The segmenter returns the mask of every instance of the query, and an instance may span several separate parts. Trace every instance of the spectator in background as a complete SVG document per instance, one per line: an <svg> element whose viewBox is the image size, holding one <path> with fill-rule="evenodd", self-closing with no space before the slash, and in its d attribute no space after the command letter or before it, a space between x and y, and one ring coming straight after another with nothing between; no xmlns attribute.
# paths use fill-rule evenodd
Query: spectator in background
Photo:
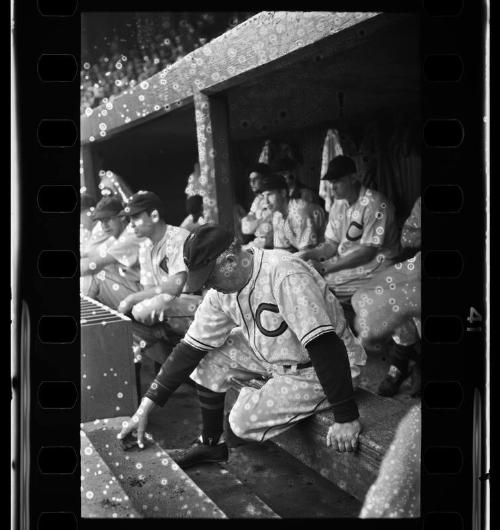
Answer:
<svg viewBox="0 0 500 530"><path fill-rule="evenodd" d="M260 191L260 187L263 177L270 174L271 170L267 164L261 163L256 163L250 170L248 179L250 188L255 195L248 214L241 219L241 230L243 235L254 235L257 228L261 220L263 212L263 197Z"/></svg>
<svg viewBox="0 0 500 530"><path fill-rule="evenodd" d="M128 31L128 38L123 38L124 28L117 26L117 31L122 34L93 47L103 51L98 56L92 57L89 49L82 49L83 67L81 74L81 113L89 112L102 103L110 102L124 90L131 88L154 75L184 56L252 15L252 12L206 13L173 12L167 15L161 15L154 17L134 17L133 23L138 26ZM127 45L125 52L123 42L134 42L138 43L134 46Z"/></svg>
<svg viewBox="0 0 500 530"><path fill-rule="evenodd" d="M199 195L193 195L186 198L186 211L188 214L180 226L180 227L185 229L191 232L196 228L206 223L205 219L203 217L203 197Z"/></svg>
<svg viewBox="0 0 500 530"><path fill-rule="evenodd" d="M116 310L122 300L132 293L138 292L141 288L140 282L139 259L139 247L141 240L134 233L128 223L128 219L120 214L123 208L123 204L117 196L109 196L101 199L97 204L93 213L93 220L101 225L103 233L107 236L105 240L91 249L81 260L81 276L90 277L91 281L88 296Z"/></svg>

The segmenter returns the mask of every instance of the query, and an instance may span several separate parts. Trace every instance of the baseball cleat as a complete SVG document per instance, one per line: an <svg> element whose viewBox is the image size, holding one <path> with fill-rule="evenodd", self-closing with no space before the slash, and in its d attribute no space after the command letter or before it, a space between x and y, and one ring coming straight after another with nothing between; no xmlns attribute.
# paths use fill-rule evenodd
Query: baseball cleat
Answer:
<svg viewBox="0 0 500 530"><path fill-rule="evenodd" d="M229 452L227 444L223 443L215 445L209 445L204 443L199 440L197 440L187 449L172 450L168 451L169 456L183 469L189 468L199 464L209 463L226 462L229 456Z"/></svg>

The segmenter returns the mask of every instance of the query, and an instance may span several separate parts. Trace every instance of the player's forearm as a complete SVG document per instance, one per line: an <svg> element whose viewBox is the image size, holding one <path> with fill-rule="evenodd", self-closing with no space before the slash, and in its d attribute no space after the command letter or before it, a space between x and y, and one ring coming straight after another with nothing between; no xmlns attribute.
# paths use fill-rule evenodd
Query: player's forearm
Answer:
<svg viewBox="0 0 500 530"><path fill-rule="evenodd" d="M334 262L326 262L324 266L324 273L329 273L336 272L341 270L354 268L365 264L372 260L377 253L377 248L373 247L364 247L346 256L340 257Z"/></svg>
<svg viewBox="0 0 500 530"><path fill-rule="evenodd" d="M324 334L308 343L306 348L309 354L319 380L332 407L336 422L343 423L352 421L359 417L358 408L353 396L353 389L349 361L347 351L343 342L335 333L331 332Z"/></svg>
<svg viewBox="0 0 500 530"><path fill-rule="evenodd" d="M97 257L92 255L86 258L81 259L80 268L80 272L81 276L83 276L95 274L105 268L106 266L116 262L116 260L111 256L107 255L104 257Z"/></svg>
<svg viewBox="0 0 500 530"><path fill-rule="evenodd" d="M166 294L175 297L180 296L184 288L186 282L187 274L185 273L179 273L170 278L166 281L161 283L160 290L161 294Z"/></svg>
<svg viewBox="0 0 500 530"><path fill-rule="evenodd" d="M165 362L145 395L149 399L159 406L163 406L167 401L170 396L182 383L186 381L190 374L196 367L203 357L206 355L207 351L199 350L181 341L175 347Z"/></svg>
<svg viewBox="0 0 500 530"><path fill-rule="evenodd" d="M300 253L303 260L313 259L319 261L324 261L329 259L335 256L337 252L338 247L338 243L331 241L326 241L312 249L306 250Z"/></svg>

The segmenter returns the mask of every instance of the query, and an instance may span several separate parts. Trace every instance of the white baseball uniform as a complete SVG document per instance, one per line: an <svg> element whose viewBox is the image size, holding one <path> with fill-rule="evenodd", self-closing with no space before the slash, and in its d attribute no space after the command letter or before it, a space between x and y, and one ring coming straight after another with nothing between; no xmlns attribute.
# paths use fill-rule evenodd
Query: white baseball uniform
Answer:
<svg viewBox="0 0 500 530"><path fill-rule="evenodd" d="M338 257L344 257L357 250L362 246L369 246L377 248L377 254L371 261L360 266L331 273L325 275L327 282L338 296L350 296L367 282L376 273L390 265L390 260L399 253L399 239L398 230L395 220L395 213L393 205L379 192L361 186L359 197L351 207L346 200L335 200L330 210L328 223L325 232L325 240L331 240L338 244Z"/></svg>
<svg viewBox="0 0 500 530"><path fill-rule="evenodd" d="M190 232L182 228L170 225L166 225L165 233L161 240L154 244L149 238L142 242L139 251L140 273L140 281L145 289L159 287L173 275L187 270L183 257L183 247L185 239L189 236ZM183 294L166 303L163 295L159 294L135 305L133 309L134 318L140 322L149 325L167 321L170 327L179 334L183 334L189 326L195 311L201 299L199 295Z"/></svg>
<svg viewBox="0 0 500 530"><path fill-rule="evenodd" d="M285 251L253 249L254 263L251 279L238 293L223 294L210 289L197 311L195 317L184 338L185 342L192 347L209 351L190 376L195 382L215 392L226 392L231 385L232 376L242 380L262 376L270 378L261 389L243 388L229 416L230 425L237 436L254 440L263 441L282 432L301 420L330 406L313 367L300 368L296 366L310 361L306 347L310 341L328 332L335 332L343 341L347 349L354 386L362 365L366 364L366 353L347 325L339 302L330 291L324 279L309 265Z"/></svg>

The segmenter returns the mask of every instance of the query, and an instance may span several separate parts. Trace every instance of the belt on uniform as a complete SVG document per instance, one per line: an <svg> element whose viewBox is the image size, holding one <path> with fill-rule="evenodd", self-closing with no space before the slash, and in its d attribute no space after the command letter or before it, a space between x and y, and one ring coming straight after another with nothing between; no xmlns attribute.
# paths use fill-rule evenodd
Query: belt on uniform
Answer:
<svg viewBox="0 0 500 530"><path fill-rule="evenodd" d="M283 368L289 369L293 367L296 367L297 371L299 369L303 369L307 368L312 367L312 363L310 360L309 362L297 364L295 365L283 365L282 364Z"/></svg>

